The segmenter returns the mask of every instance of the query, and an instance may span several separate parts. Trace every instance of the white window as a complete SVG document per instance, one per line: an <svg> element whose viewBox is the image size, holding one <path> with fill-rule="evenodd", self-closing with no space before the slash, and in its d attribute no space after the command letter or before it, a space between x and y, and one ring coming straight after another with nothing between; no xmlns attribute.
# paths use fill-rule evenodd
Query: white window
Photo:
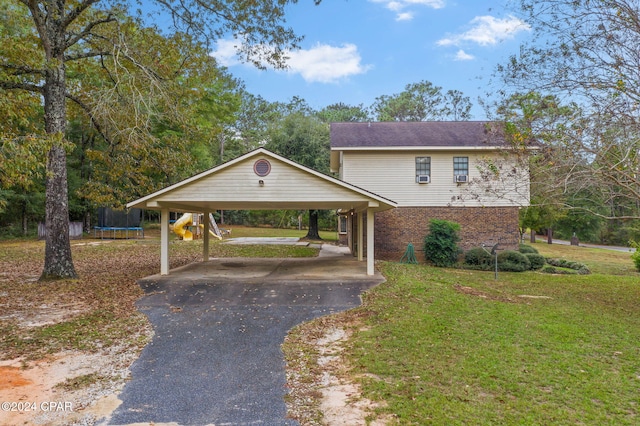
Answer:
<svg viewBox="0 0 640 426"><path fill-rule="evenodd" d="M469 166L468 157L453 157L453 161L454 181L458 183L468 182Z"/></svg>
<svg viewBox="0 0 640 426"><path fill-rule="evenodd" d="M429 183L430 181L431 157L415 157L415 163L416 183Z"/></svg>

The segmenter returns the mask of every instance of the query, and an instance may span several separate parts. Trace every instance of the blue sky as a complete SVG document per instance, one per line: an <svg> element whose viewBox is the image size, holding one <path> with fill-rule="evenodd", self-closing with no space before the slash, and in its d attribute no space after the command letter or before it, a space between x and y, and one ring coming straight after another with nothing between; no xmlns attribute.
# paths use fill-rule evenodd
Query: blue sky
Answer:
<svg viewBox="0 0 640 426"><path fill-rule="evenodd" d="M287 7L287 22L297 33L305 37L301 50L290 53L288 70L261 70L237 61L233 52L234 40L219 40L213 55L236 77L244 81L248 91L269 101L287 101L294 96L300 96L316 109L335 103L370 106L378 96L399 93L408 84L426 80L446 90L455 89L470 97L474 105L473 119L482 120L485 116L477 101L478 96L486 97L492 75L498 63L503 63L510 55L518 52L520 44L532 35L529 26L504 7L504 0L324 0L318 7L310 0L301 0L298 4Z"/></svg>

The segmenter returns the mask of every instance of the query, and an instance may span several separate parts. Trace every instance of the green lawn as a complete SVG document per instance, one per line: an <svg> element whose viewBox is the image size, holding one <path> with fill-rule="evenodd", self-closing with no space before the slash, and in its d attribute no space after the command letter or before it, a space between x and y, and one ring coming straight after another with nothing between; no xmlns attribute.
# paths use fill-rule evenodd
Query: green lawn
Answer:
<svg viewBox="0 0 640 426"><path fill-rule="evenodd" d="M586 263L594 273L586 276L533 273L500 273L497 281L493 273L393 263L378 264L388 281L365 294L363 307L339 315L337 322L353 329L354 333L347 343L345 354L351 379L361 383L364 397L381 403L377 413L392 417L399 424L472 425L625 425L640 424L640 274L634 271L629 254L573 247L564 247L535 244L541 253L550 257L561 257Z"/></svg>
<svg viewBox="0 0 640 426"><path fill-rule="evenodd" d="M231 238L236 237L297 237L302 238L307 234L307 230L286 229L267 227L251 227L228 225L220 225L221 228L230 229L232 233L227 237ZM319 231L320 237L327 242L333 242L337 241L337 231Z"/></svg>

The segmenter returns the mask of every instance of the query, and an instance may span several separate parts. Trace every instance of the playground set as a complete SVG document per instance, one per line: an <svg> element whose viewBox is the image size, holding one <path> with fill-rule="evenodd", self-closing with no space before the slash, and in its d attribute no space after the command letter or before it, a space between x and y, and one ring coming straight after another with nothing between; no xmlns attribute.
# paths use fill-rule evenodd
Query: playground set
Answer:
<svg viewBox="0 0 640 426"><path fill-rule="evenodd" d="M173 232L185 241L191 241L200 238L204 230L204 215L192 213L185 213L173 223ZM230 230L219 228L212 214L209 214L209 234L222 241L223 236L230 234Z"/></svg>
<svg viewBox="0 0 640 426"><path fill-rule="evenodd" d="M98 225L94 227L94 238L107 239L115 239L144 238L144 230L142 226L142 210L135 208L127 210L116 210L106 207L102 207L98 209ZM188 241L201 238L204 231L204 215L192 213L184 213L182 216L173 222L173 232L183 240ZM231 230L223 229L219 228L212 214L209 214L209 234L221 240L224 235L229 235Z"/></svg>

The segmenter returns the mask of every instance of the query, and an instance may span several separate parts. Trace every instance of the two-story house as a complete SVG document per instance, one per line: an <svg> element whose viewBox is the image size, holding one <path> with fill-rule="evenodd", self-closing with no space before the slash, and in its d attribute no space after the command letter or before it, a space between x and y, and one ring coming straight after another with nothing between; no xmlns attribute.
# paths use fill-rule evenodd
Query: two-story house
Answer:
<svg viewBox="0 0 640 426"><path fill-rule="evenodd" d="M506 141L500 124L491 122L373 122L369 123L332 123L331 128L331 170L338 173L341 180L394 201L399 207L375 214L375 252L377 258L398 260L411 242L417 250L422 250L424 237L428 234L430 220L434 218L449 220L460 224L461 247L467 249L475 246L499 244L501 249L517 248L519 242L518 209L529 204L529 174L524 162L519 162ZM357 251L356 231L359 221L356 212L343 211L339 227L341 242Z"/></svg>

